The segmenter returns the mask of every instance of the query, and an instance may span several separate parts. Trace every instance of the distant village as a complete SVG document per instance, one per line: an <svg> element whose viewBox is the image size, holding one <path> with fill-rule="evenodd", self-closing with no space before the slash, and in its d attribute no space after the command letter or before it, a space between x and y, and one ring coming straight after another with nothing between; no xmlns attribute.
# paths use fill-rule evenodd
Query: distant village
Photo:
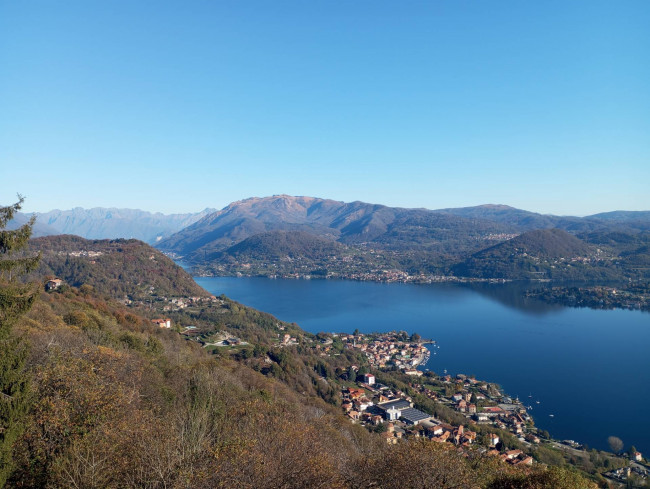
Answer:
<svg viewBox="0 0 650 489"><path fill-rule="evenodd" d="M444 283L500 283L511 282L507 279L461 277L450 275L413 274L397 269L385 269L358 271L341 271L337 272L331 271L324 275L313 274L309 267L303 272L299 271L248 273L252 268L251 263L244 263L237 265L241 270L234 271L235 265L229 266L227 270L224 266L215 268L221 273L216 273L216 276L227 276L231 275L239 277L245 276L258 275L273 279L298 279L302 280L323 279L339 279L359 281L389 283L412 283L421 284ZM199 271L197 276L214 276L214 273L203 272Z"/></svg>

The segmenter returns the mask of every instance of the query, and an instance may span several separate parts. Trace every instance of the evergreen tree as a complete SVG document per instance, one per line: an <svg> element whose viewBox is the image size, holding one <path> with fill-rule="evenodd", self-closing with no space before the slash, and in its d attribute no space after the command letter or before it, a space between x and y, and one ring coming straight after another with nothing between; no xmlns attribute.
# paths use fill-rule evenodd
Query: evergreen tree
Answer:
<svg viewBox="0 0 650 489"><path fill-rule="evenodd" d="M29 256L22 253L31 235L34 219L16 230L7 230L6 226L20 208L24 199L19 195L19 201L11 206L0 207L0 487L3 487L12 470L12 456L13 444L22 432L24 419L29 407L29 380L24 368L27 354L26 346L19 338L12 334L12 327L19 317L28 311L37 296L37 286L33 284L22 284L17 282L17 278L37 267L40 256Z"/></svg>

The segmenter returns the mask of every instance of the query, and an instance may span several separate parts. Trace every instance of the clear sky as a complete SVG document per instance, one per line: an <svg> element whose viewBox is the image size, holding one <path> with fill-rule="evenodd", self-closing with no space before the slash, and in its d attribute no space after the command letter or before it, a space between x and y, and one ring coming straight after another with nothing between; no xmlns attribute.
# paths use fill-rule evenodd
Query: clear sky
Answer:
<svg viewBox="0 0 650 489"><path fill-rule="evenodd" d="M27 196L26 211L102 206L127 207L166 212L185 212L222 206L243 198L284 193L399 206L437 208L499 203L544 213L583 215L615 209L650 210L650 0L520 1L380 1L376 0L282 1L152 1L0 0L0 204L13 202L17 191Z"/></svg>

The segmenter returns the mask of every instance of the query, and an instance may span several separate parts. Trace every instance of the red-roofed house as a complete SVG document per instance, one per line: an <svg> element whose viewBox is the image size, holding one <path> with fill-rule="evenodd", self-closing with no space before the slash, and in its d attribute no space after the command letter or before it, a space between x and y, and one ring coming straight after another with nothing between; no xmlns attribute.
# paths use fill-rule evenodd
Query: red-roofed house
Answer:
<svg viewBox="0 0 650 489"><path fill-rule="evenodd" d="M153 319L152 322L153 323L157 325L161 328L167 328L167 329L171 328L171 319L167 318L163 319Z"/></svg>

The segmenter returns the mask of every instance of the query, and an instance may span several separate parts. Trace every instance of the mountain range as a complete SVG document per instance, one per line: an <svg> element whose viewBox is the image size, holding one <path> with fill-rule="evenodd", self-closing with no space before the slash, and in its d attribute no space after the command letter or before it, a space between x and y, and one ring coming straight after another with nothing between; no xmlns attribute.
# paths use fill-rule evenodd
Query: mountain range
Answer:
<svg viewBox="0 0 650 489"><path fill-rule="evenodd" d="M196 213L171 214L153 213L136 209L104 208L99 208L86 209L78 207L70 210L54 210L43 213L35 213L37 217L33 234L37 237L60 234L69 234L76 235L89 239L105 239L132 238L141 240L151 244L161 240L186 227L205 216L210 214L216 210L208 208ZM19 213L13 221L9 223L8 229L16 228L23 224L29 219L29 215Z"/></svg>
<svg viewBox="0 0 650 489"><path fill-rule="evenodd" d="M410 274L437 273L482 278L506 278L611 279L640 274L638 265L647 262L647 248L650 241L650 213L620 211L584 217L543 215L502 205L491 205L433 210L396 208L360 202L347 203L318 198L278 195L264 198L252 198L230 204L221 210L207 215L157 244L160 249L180 256L206 273L239 273L269 275L296 273L334 276L348 278L380 269L396 269ZM345 264L335 259L334 244L338 245L338 256L347 258ZM318 251L328 249L327 257Z"/></svg>
<svg viewBox="0 0 650 489"><path fill-rule="evenodd" d="M168 215L130 209L105 208L58 210L37 214L34 237L71 233L89 239L135 238L157 246L160 250L182 258L200 273L212 274L287 275L316 275L355 279L383 270L398 270L411 275L436 274L483 278L630 278L646 274L650 260L650 211L613 211L585 217L545 215L503 205L490 204L471 207L432 210L399 208L357 201L349 203L312 197L277 195L263 198L255 197L232 203L220 210L207 208L200 212ZM16 227L28 220L29 215L18 214L9 227Z"/></svg>

